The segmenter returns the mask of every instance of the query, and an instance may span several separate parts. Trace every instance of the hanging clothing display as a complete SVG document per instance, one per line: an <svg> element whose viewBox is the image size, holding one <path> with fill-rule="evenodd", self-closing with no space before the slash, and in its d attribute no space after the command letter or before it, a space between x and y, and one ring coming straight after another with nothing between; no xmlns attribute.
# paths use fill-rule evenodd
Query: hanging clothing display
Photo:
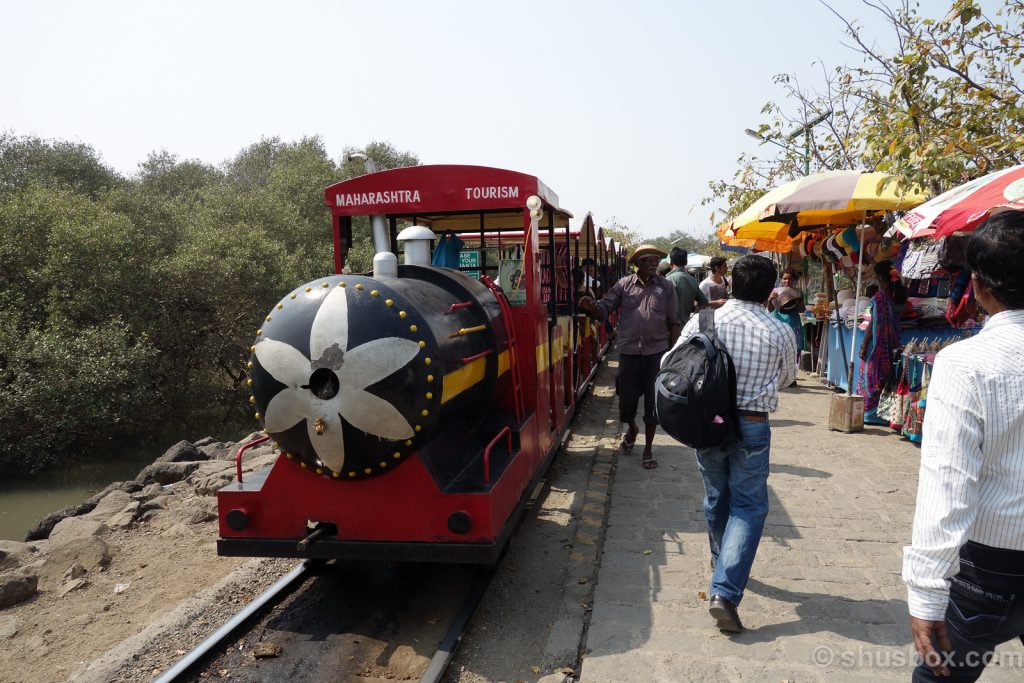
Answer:
<svg viewBox="0 0 1024 683"><path fill-rule="evenodd" d="M440 238L435 247L432 259L432 265L454 269L459 269L459 255L465 243L451 231L446 231Z"/></svg>

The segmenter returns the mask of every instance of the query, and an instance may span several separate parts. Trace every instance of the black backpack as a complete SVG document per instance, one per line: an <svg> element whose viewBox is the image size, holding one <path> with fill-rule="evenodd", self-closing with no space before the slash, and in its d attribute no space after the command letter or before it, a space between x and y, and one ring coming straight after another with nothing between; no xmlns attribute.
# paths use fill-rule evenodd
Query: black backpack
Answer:
<svg viewBox="0 0 1024 683"><path fill-rule="evenodd" d="M655 381L656 397L656 410L659 422L664 431L685 445L696 448L719 447L740 434L736 406L737 384L735 368L731 357L715 333L713 308L699 311L699 332L685 343L675 347L666 354Z"/></svg>

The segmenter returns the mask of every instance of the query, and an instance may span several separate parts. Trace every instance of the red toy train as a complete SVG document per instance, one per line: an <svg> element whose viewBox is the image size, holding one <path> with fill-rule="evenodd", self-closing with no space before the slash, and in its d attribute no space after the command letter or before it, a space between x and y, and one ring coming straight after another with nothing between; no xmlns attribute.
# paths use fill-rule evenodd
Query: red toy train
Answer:
<svg viewBox="0 0 1024 683"><path fill-rule="evenodd" d="M607 343L605 329L576 314L574 296L584 258L595 259L597 280L608 284L622 275L626 266L619 247L595 230L589 215L575 232L556 195L535 177L505 170L472 166L421 166L371 173L327 187L324 200L332 211L336 274L315 280L288 293L268 314L251 350L250 385L257 416L283 453L272 467L222 488L218 494L221 555L380 559L488 563L498 558L533 487L549 466ZM372 276L341 273L351 241L353 216L370 215L376 251ZM403 243L404 264L399 265L397 243Z"/></svg>

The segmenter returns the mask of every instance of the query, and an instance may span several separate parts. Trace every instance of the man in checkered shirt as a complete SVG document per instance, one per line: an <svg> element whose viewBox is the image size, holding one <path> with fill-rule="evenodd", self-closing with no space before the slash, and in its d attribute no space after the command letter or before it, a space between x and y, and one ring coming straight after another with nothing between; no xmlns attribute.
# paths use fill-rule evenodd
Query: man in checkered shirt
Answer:
<svg viewBox="0 0 1024 683"><path fill-rule="evenodd" d="M769 472L770 426L767 414L777 409L779 390L792 384L796 377L796 357L795 338L790 328L767 312L765 305L776 283L777 273L773 262L761 256L747 255L738 260L732 270L733 297L714 313L716 334L732 357L737 373L737 401L741 438L720 447L695 450L705 490L704 511L707 520L713 571L709 611L723 632L740 632L743 628L736 608L741 601L759 543L768 509L767 479ZM699 317L694 315L683 330L676 345L684 343L699 331Z"/></svg>

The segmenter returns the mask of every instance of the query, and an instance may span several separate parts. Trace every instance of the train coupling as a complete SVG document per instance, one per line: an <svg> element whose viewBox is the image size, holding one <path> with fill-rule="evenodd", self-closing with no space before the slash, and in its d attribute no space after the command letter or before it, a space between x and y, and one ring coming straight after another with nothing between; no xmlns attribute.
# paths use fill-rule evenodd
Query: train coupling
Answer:
<svg viewBox="0 0 1024 683"><path fill-rule="evenodd" d="M301 553L306 553L312 544L325 537L337 536L338 530L336 525L331 522L322 522L315 525L307 536L297 543L297 551Z"/></svg>

